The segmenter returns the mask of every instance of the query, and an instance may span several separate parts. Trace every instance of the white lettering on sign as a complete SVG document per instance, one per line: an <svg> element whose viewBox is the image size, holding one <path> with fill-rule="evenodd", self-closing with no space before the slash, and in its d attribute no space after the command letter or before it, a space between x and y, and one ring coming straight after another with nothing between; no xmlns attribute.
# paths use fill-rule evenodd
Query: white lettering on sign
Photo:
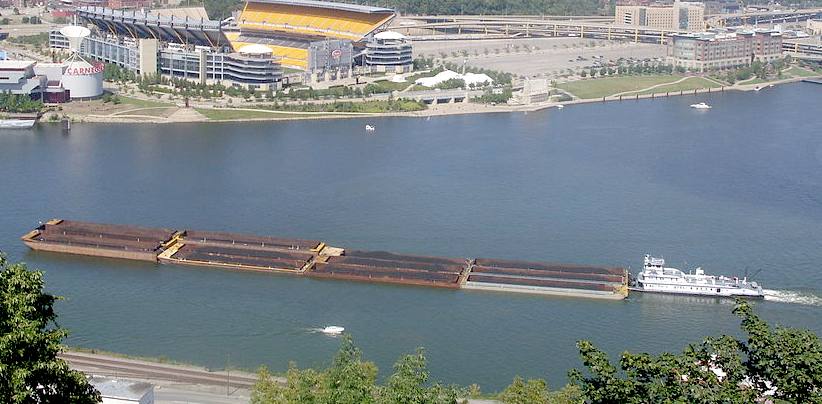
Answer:
<svg viewBox="0 0 822 404"><path fill-rule="evenodd" d="M91 66L87 67L69 67L66 71L66 75L78 76L85 75L91 75L103 72L104 68L103 64L98 62Z"/></svg>

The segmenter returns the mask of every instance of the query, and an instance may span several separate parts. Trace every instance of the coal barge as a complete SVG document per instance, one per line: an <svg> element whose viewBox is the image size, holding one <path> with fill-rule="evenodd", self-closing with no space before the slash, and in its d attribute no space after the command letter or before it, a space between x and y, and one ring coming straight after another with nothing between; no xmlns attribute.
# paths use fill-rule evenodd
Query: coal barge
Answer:
<svg viewBox="0 0 822 404"><path fill-rule="evenodd" d="M436 257L353 250L330 246L320 240L307 240L221 232L138 227L53 219L39 226L22 237L23 242L33 250L206 267L291 274L315 278L448 288L610 299L624 299L628 293L628 272L623 268L617 268L481 258L475 259Z"/></svg>

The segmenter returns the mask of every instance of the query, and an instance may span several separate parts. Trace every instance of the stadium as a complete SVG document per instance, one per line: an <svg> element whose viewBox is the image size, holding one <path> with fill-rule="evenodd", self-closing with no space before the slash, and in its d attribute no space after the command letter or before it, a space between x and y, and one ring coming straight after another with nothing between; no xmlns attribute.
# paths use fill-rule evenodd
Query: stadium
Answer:
<svg viewBox="0 0 822 404"><path fill-rule="evenodd" d="M85 39L80 50L83 56L118 65L140 74L162 74L208 83L220 83L256 89L280 88L282 84L332 82L371 72L406 72L412 69L411 44L403 35L384 31L397 14L392 9L312 0L249 0L235 16L222 21L211 20L202 8L142 10L116 10L102 7L86 6L76 8L76 15L93 28L93 34ZM65 50L68 41L55 29L50 36L50 47Z"/></svg>

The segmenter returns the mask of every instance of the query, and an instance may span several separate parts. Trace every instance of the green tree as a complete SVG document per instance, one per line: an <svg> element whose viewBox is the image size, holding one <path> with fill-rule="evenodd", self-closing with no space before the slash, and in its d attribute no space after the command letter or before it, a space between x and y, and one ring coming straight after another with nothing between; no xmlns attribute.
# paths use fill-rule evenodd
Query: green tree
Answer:
<svg viewBox="0 0 822 404"><path fill-rule="evenodd" d="M769 325L754 314L750 306L746 304L739 304L734 310L735 314L741 318L743 331L747 334L747 343L743 345L743 351L747 357L745 364L756 389L761 393L776 387L775 397L798 403L822 403L822 344L815 334L807 330L778 327L774 330Z"/></svg>
<svg viewBox="0 0 822 404"><path fill-rule="evenodd" d="M58 298L43 292L44 280L40 271L29 271L25 264L9 264L4 255L0 254L0 403L98 403L101 399L99 393L89 384L82 373L70 369L66 362L56 357L63 348L60 341L67 336L67 331L57 326L55 322L57 316L52 305Z"/></svg>
<svg viewBox="0 0 822 404"><path fill-rule="evenodd" d="M452 404L456 402L458 395L457 388L443 386L437 383L430 387L426 387L430 376L426 366L426 359L423 348L419 348L416 353L403 356L394 364L394 372L388 381L387 386L380 391L379 398L380 404Z"/></svg>
<svg viewBox="0 0 822 404"><path fill-rule="evenodd" d="M323 374L312 369L299 370L294 363L290 363L286 378L286 385L281 385L279 381L271 375L269 371L263 366L258 373L258 380L255 384L252 390L251 400L252 404L282 403L283 404L317 404L321 403L320 399Z"/></svg>
<svg viewBox="0 0 822 404"><path fill-rule="evenodd" d="M751 403L760 399L773 387L775 397L797 403L822 403L822 344L817 336L809 331L777 327L775 331L755 315L747 302L738 301L734 311L742 320L742 330L748 335L745 342L728 336L707 338L698 344L691 344L680 354L664 353L658 356L643 353L637 354L626 352L621 355L619 369L610 362L607 355L587 341L579 341L577 345L588 375L576 370L569 372L570 379L580 387L586 401L593 403L634 403L657 402L708 403Z"/></svg>
<svg viewBox="0 0 822 404"><path fill-rule="evenodd" d="M518 375L513 380L512 384L507 387L499 396L499 400L506 404L529 404L548 403L549 397L549 390L545 380L539 379L530 379L526 381Z"/></svg>
<svg viewBox="0 0 822 404"><path fill-rule="evenodd" d="M333 361L332 366L328 370L323 382L323 396L321 401L325 403L344 404L366 404L374 402L374 393L377 371L376 365L371 362L362 362L362 352L355 346L352 337L346 333L342 338L341 346Z"/></svg>

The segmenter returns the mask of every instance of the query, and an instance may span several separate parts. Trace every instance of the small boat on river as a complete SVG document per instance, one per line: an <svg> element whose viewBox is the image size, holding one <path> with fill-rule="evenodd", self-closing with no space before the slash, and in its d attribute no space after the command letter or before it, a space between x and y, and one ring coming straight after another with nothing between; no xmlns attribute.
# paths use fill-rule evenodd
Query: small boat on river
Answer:
<svg viewBox="0 0 822 404"><path fill-rule="evenodd" d="M330 335L338 335L345 331L345 327L335 326L327 326L322 329L321 330L322 333Z"/></svg>
<svg viewBox="0 0 822 404"><path fill-rule="evenodd" d="M713 107L703 102L702 102L695 104L691 104L690 107L696 109L710 109Z"/></svg>

